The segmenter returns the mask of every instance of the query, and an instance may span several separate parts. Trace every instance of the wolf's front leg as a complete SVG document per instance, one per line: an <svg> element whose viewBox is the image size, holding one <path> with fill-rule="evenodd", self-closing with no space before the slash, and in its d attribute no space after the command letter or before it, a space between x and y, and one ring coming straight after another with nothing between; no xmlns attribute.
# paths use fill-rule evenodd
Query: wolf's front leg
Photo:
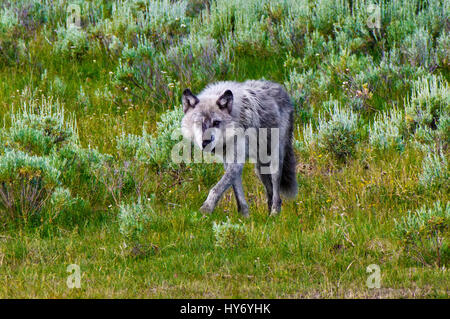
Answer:
<svg viewBox="0 0 450 319"><path fill-rule="evenodd" d="M231 186L232 186L236 179L242 174L243 164L237 163L227 164L226 169L224 174L220 180L210 191L207 198L199 210L204 213L210 213L213 211L224 192Z"/></svg>

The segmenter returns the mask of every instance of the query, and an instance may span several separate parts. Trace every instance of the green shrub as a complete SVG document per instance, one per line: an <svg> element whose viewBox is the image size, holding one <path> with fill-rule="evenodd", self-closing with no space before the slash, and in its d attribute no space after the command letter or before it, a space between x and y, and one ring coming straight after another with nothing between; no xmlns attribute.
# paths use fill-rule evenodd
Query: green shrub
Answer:
<svg viewBox="0 0 450 319"><path fill-rule="evenodd" d="M150 220L149 214L152 210L150 206L137 202L138 203L124 204L120 204L119 209L118 220L120 233L124 236L126 240L132 243L137 243L141 241L141 238L144 233L145 229L148 224Z"/></svg>
<svg viewBox="0 0 450 319"><path fill-rule="evenodd" d="M96 173L99 168L104 166L106 162L112 159L111 155L101 153L94 149L80 147L78 144L68 144L52 155L54 159L54 165L61 173L60 181L74 193L87 196L87 199L101 202L104 198L105 192L104 185L100 182Z"/></svg>
<svg viewBox="0 0 450 319"><path fill-rule="evenodd" d="M86 31L79 27L75 26L69 26L68 28L61 26L56 30L57 36L57 40L54 44L54 49L55 53L63 55L65 57L80 58L88 51L89 47L89 43Z"/></svg>
<svg viewBox="0 0 450 319"><path fill-rule="evenodd" d="M402 133L401 126L403 121L403 117L401 113L398 109L394 108L388 112L384 112L380 115L376 117L373 123L369 128L369 143L375 148L379 150L391 149L395 149L400 151L404 150L405 142Z"/></svg>
<svg viewBox="0 0 450 319"><path fill-rule="evenodd" d="M89 97L86 93L82 86L81 85L77 95L77 101L80 106L81 107L86 111L91 106L91 102Z"/></svg>
<svg viewBox="0 0 450 319"><path fill-rule="evenodd" d="M439 65L441 67L448 72L449 70L450 72L450 36L448 32L443 32L437 40L436 49L437 62Z"/></svg>
<svg viewBox="0 0 450 319"><path fill-rule="evenodd" d="M446 114L445 114L440 117L440 118L437 130L437 135L444 145L450 145L450 115Z"/></svg>
<svg viewBox="0 0 450 319"><path fill-rule="evenodd" d="M134 159L146 164L152 167L161 169L168 168L174 168L178 167L178 164L172 162L171 153L173 146L180 141L173 139L174 131L179 129L183 113L181 106L174 109L166 112L162 114L160 120L158 121L156 130L153 136L144 131L142 136L138 136L130 134L128 135L123 134L117 138L117 148L119 153L127 160Z"/></svg>
<svg viewBox="0 0 450 319"><path fill-rule="evenodd" d="M303 129L301 130L301 134L302 138L300 139L295 139L293 143L293 144L295 148L296 149L303 154L308 154L310 150L310 149L314 147L317 141L317 137L314 131L313 130L313 126L311 121L308 123L303 125ZM300 133L300 130L298 126L297 129Z"/></svg>
<svg viewBox="0 0 450 319"><path fill-rule="evenodd" d="M116 138L117 158L116 162L106 162L96 170L96 179L100 180L116 204L120 203L123 196L131 195L139 198L143 195L149 182L150 176L149 170L159 172L165 170L176 170L180 168L180 164L174 162L171 156L173 147L181 140L176 138L183 114L181 106L174 109L163 113L157 124L156 131L152 134L148 134L144 128L142 136L138 136L133 134L122 134Z"/></svg>
<svg viewBox="0 0 450 319"><path fill-rule="evenodd" d="M328 109L330 115L328 119L325 118L319 114L317 133L318 145L322 150L330 153L338 159L345 159L351 157L355 154L356 146L359 140L358 123L358 115L351 110L340 107L338 101L333 100L328 103Z"/></svg>
<svg viewBox="0 0 450 319"><path fill-rule="evenodd" d="M140 136L132 134L123 134L116 137L116 146L119 157L127 160L132 159L136 159L136 154L138 150L144 142L145 137L149 137L148 136L144 129L143 136Z"/></svg>
<svg viewBox="0 0 450 319"><path fill-rule="evenodd" d="M97 172L97 178L101 180L114 201L118 204L121 200L122 196L133 194L138 197L142 196L150 177L149 170L159 172L165 170L176 170L180 168L180 164L174 162L171 156L173 147L180 141L181 134L176 134L179 130L183 112L181 106L166 112L162 114L160 119L157 123L156 131L152 134L147 133L144 128L142 136L131 134L122 134L116 138L117 158L117 163L105 163ZM179 139L174 138L179 135Z"/></svg>
<svg viewBox="0 0 450 319"><path fill-rule="evenodd" d="M49 200L55 188L59 183L59 178L60 172L54 168L50 160L44 157L32 156L20 151L8 151L0 157L0 208L7 214L1 217L7 217L13 220L24 220L26 223L30 217L40 211Z"/></svg>
<svg viewBox="0 0 450 319"><path fill-rule="evenodd" d="M429 150L432 146L436 136L435 131L434 131L430 128L426 126L419 126L415 131L414 136L413 136L415 144L420 148L425 150Z"/></svg>
<svg viewBox="0 0 450 319"><path fill-rule="evenodd" d="M18 174L16 184L11 184L12 189L3 191L18 192L18 187L25 187L24 193L15 197L19 200L26 214L41 210L53 193L53 188L57 186L64 186L66 191L78 195L72 200L68 201L67 205L61 208L62 214L57 214L65 217L57 218L62 221L67 217L73 219L76 214L70 213L75 211L85 212L89 206L88 202L79 196L83 196L88 200L95 202L103 200L105 192L103 184L96 178L95 171L107 161L110 157L92 149L87 149L80 146L75 120L65 114L64 108L58 101L51 98L33 99L28 94L23 94L25 101L19 111L11 114L10 128L0 129L1 143L3 147L0 151L10 163L13 155L17 158L19 172L27 172L26 168L19 168L24 163L45 163L43 168L35 168L37 175L44 168L58 176L52 180L51 187L46 187L37 177L33 177L34 171L29 172L27 176L33 181L29 186L25 185L23 178ZM33 197L26 192L37 191L43 186L42 195L46 194L45 198ZM16 203L5 203L12 210L19 210ZM47 218L54 220L57 210L46 214ZM57 202L53 201L49 207L53 207Z"/></svg>
<svg viewBox="0 0 450 319"><path fill-rule="evenodd" d="M435 151L427 154L425 158L422 163L422 172L419 178L420 184L427 188L436 187L440 187L446 189L450 186L450 168L446 156L441 152Z"/></svg>
<svg viewBox="0 0 450 319"><path fill-rule="evenodd" d="M213 222L213 231L215 238L215 245L220 248L229 249L244 247L247 245L247 240L246 229L243 224L233 224L227 216L227 221L223 221L219 223Z"/></svg>
<svg viewBox="0 0 450 319"><path fill-rule="evenodd" d="M230 50L225 46L220 47L219 42L212 38L205 36L201 36L194 34L185 38L181 44L170 47L162 59L162 65L165 65L170 76L173 80L171 84L179 90L173 93L179 96L181 93L181 89L186 87L195 88L203 87L212 81L216 81L224 79L230 67Z"/></svg>
<svg viewBox="0 0 450 319"><path fill-rule="evenodd" d="M19 24L19 18L17 13L14 9L12 6L8 8L0 8L0 29L7 30Z"/></svg>
<svg viewBox="0 0 450 319"><path fill-rule="evenodd" d="M448 84L446 80L439 76L432 75L428 77L423 77L414 82L412 93L410 99L405 102L406 119L408 123L409 129L413 132L419 126L426 126L432 129L436 129L442 116L448 116L450 113L450 98Z"/></svg>
<svg viewBox="0 0 450 319"><path fill-rule="evenodd" d="M64 187L58 187L54 189L54 190L50 198L49 202L46 206L46 211L47 215L46 222L51 223L58 222L59 224L72 225L77 222L83 220L78 220L85 216L89 208L89 204L83 199L79 197L72 197L70 190Z"/></svg>
<svg viewBox="0 0 450 319"><path fill-rule="evenodd" d="M450 201L445 204L438 201L434 203L432 208L428 208L424 206L414 212L410 212L399 221L395 220L395 224L396 236L401 240L404 250L408 256L425 265L435 264L439 267L446 265L447 267L450 260L450 238L449 234L450 218Z"/></svg>
<svg viewBox="0 0 450 319"><path fill-rule="evenodd" d="M174 109L166 112L162 114L160 120L158 121L156 131L154 135L149 137L141 147L137 151L137 156L141 161L156 167L165 168L174 168L178 166L178 164L172 162L171 156L171 152L174 145L180 141L178 140L174 140L173 135L175 130L179 130L181 121L184 114L181 107L177 107Z"/></svg>
<svg viewBox="0 0 450 319"><path fill-rule="evenodd" d="M56 94L62 96L66 93L67 89L67 85L60 77L56 76L55 76L54 80L50 83L50 87L49 89L51 92Z"/></svg>
<svg viewBox="0 0 450 319"><path fill-rule="evenodd" d="M417 67L422 66L426 68L430 67L435 63L435 59L433 50L432 39L428 31L424 29L416 29L415 32L405 38L401 43L401 50L405 61L409 62L412 66Z"/></svg>
<svg viewBox="0 0 450 319"><path fill-rule="evenodd" d="M168 84L173 81L168 78L167 72L162 69L161 58L161 52L159 52L152 42L143 36L138 36L137 46L132 47L127 44L124 48L114 75L114 82L124 91L131 94L133 98L139 98L143 100L153 99L157 99L161 105L173 104L175 100L172 93L172 89Z"/></svg>
<svg viewBox="0 0 450 319"><path fill-rule="evenodd" d="M9 149L17 149L32 154L44 156L68 143L72 143L78 139L77 130L75 121L70 118L66 118L64 107L58 101L51 98L43 98L40 100L33 100L23 103L21 109L17 112L11 114L11 126L5 134L7 138L4 146Z"/></svg>
<svg viewBox="0 0 450 319"><path fill-rule="evenodd" d="M328 88L328 84L326 80L320 72L311 70L308 70L301 73L296 70L298 69L292 69L289 74L289 81L285 81L285 86L289 92L293 100L295 108L299 111L303 121L308 120L314 112L314 103L312 101L316 102L322 98L322 92L326 92Z"/></svg>
<svg viewBox="0 0 450 319"><path fill-rule="evenodd" d="M12 65L16 64L19 60L20 53L19 52L20 41L18 38L18 31L19 19L17 11L12 6L8 8L0 8L0 63L8 65Z"/></svg>

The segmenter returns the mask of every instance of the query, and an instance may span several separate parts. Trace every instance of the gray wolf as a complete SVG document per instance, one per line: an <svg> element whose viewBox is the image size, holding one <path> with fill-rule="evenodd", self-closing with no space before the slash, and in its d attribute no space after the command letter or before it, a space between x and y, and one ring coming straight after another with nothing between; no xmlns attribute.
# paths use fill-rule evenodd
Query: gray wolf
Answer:
<svg viewBox="0 0 450 319"><path fill-rule="evenodd" d="M211 213L214 209L223 194L229 187L233 188L237 203L238 211L245 217L249 216L248 205L245 199L242 183L242 172L245 161L250 159L255 165L255 171L266 189L268 208L271 216L280 213L282 202L280 195L293 199L297 194L297 185L295 169L296 163L292 144L293 134L293 117L294 109L289 95L281 85L273 82L262 80L249 80L244 82L236 82L226 81L210 84L196 96L188 89L184 90L182 97L182 104L185 113L181 124L181 130L184 137L192 142L205 152L210 152L214 153L223 159L225 172L221 179L210 191L207 198L200 209L204 213Z"/></svg>

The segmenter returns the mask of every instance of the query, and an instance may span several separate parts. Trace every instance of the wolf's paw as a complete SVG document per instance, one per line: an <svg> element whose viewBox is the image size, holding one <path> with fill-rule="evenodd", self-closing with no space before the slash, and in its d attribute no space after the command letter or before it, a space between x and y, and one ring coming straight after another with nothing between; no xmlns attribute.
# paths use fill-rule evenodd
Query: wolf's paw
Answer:
<svg viewBox="0 0 450 319"><path fill-rule="evenodd" d="M246 207L240 207L239 212L242 216L242 217L247 218L251 215L249 215L249 210L247 205Z"/></svg>
<svg viewBox="0 0 450 319"><path fill-rule="evenodd" d="M277 216L280 212L280 210L276 209L274 209L272 208L269 214L270 218L271 217Z"/></svg>
<svg viewBox="0 0 450 319"><path fill-rule="evenodd" d="M210 214L212 213L214 208L213 208L209 205L206 203L204 203L200 208L200 212L204 214Z"/></svg>
<svg viewBox="0 0 450 319"><path fill-rule="evenodd" d="M281 208L282 202L280 198L278 201L273 201L273 203L270 209L269 217L270 216L275 216L279 214L281 210Z"/></svg>

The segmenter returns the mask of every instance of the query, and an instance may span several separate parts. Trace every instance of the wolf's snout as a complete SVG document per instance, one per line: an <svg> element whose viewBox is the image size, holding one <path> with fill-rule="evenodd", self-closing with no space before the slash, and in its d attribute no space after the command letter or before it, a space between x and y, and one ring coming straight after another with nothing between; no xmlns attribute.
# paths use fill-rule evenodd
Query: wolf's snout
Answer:
<svg viewBox="0 0 450 319"><path fill-rule="evenodd" d="M205 140L202 141L202 146L204 150L205 148L205 147L213 141L214 141L214 136L212 136L211 139Z"/></svg>

